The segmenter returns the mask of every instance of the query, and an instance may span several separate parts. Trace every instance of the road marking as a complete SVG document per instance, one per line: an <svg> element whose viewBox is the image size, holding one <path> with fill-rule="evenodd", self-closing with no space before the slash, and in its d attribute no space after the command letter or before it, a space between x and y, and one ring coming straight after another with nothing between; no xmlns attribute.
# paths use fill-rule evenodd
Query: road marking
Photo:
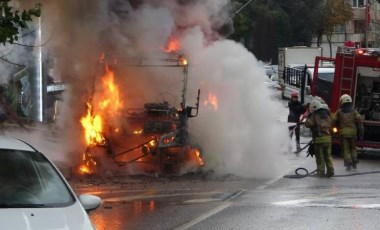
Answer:
<svg viewBox="0 0 380 230"><path fill-rule="evenodd" d="M305 203L311 201L310 199L300 199L296 200L293 200L283 201L271 203L275 205L286 206L293 206L297 205L301 203Z"/></svg>
<svg viewBox="0 0 380 230"><path fill-rule="evenodd" d="M335 192L330 192L326 193L318 194L307 197L300 199L288 200L284 201L274 202L271 204L275 205L287 207L319 207L338 208L359 209L378 209L380 208L380 204L343 204L331 203L332 200L333 202L336 198L337 193ZM322 202L327 202L325 201L330 201L327 203L319 203ZM335 197L328 197L332 195L335 195Z"/></svg>
<svg viewBox="0 0 380 230"><path fill-rule="evenodd" d="M234 193L224 202L220 205L208 212L207 212L200 216L174 229L177 230L184 230L189 228L212 216L222 211L227 208L233 204L231 201L239 196L247 190L238 190Z"/></svg>
<svg viewBox="0 0 380 230"><path fill-rule="evenodd" d="M180 226L174 229L177 230L184 230L189 228L212 216L220 212L228 207L232 205L232 202L226 202L221 205L210 211L205 213L202 215Z"/></svg>
<svg viewBox="0 0 380 230"><path fill-rule="evenodd" d="M300 199L290 200L280 201L271 203L274 205L287 206L295 206L299 205L303 203L307 203L324 200L324 201L328 200L332 200L335 198L329 196L336 196L337 194L334 190L333 192L329 192L317 194L310 195Z"/></svg>
<svg viewBox="0 0 380 230"><path fill-rule="evenodd" d="M274 178L266 182L262 185L255 188L254 191L257 190L262 190L269 186L270 185L276 182L282 178L283 178L282 176L280 177L281 176Z"/></svg>
<svg viewBox="0 0 380 230"><path fill-rule="evenodd" d="M378 209L380 208L380 204L354 204L350 205L336 204L332 204L316 203L312 203L306 202L301 200L298 201L300 202L293 202L295 203L290 202L286 203L285 202L281 203L281 202L274 203L274 204L283 206L288 207L318 207L337 208L358 209Z"/></svg>
<svg viewBox="0 0 380 230"><path fill-rule="evenodd" d="M220 199L214 198L202 198L204 199L200 198L202 199L197 199L187 200L182 203L184 203L188 204L195 203L203 203L210 202L221 201Z"/></svg>

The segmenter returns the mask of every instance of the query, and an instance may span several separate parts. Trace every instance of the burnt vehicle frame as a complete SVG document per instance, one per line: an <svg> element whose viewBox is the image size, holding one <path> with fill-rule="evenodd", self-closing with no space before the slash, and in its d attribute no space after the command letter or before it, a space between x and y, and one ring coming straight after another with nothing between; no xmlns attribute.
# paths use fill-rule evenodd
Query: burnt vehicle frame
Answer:
<svg viewBox="0 0 380 230"><path fill-rule="evenodd" d="M96 146L101 147L105 147L108 157L112 158L113 162L120 166L132 163L152 163L158 165L163 172L176 171L189 161L196 161L197 169L201 169L204 164L201 154L201 149L194 139L189 133L188 128L188 123L189 119L197 116L199 111L200 89L198 89L195 106L187 106L186 101L188 74L188 61L181 55L176 55L176 58L168 58L158 59L158 63L151 64L141 63L135 64L130 66L142 68L145 67L174 67L183 69L183 79L182 98L179 109L173 107L166 101L158 103L145 103L143 108L130 108L125 110L125 118L130 125L134 127L134 133L128 136L137 135L141 137L141 142L126 150L117 152L114 147L114 136L111 134L104 134L104 142ZM91 153L92 147L88 146L83 157L92 165L96 165L96 161ZM136 151L142 152L132 159L127 156L127 161L123 156L130 155ZM149 161L138 161L144 158L149 158Z"/></svg>

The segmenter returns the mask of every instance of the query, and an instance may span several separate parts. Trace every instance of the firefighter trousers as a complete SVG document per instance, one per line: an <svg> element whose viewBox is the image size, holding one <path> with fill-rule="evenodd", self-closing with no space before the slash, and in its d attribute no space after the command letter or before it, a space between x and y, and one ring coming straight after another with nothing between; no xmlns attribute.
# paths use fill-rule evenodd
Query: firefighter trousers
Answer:
<svg viewBox="0 0 380 230"><path fill-rule="evenodd" d="M334 175L334 169L332 157L331 152L331 143L315 143L314 145L315 155L317 167L317 175L321 177L325 175L325 169L327 169L327 175L330 176Z"/></svg>
<svg viewBox="0 0 380 230"><path fill-rule="evenodd" d="M356 146L356 138L354 137L342 137L343 156L344 160L345 166L347 166L358 163L357 157Z"/></svg>

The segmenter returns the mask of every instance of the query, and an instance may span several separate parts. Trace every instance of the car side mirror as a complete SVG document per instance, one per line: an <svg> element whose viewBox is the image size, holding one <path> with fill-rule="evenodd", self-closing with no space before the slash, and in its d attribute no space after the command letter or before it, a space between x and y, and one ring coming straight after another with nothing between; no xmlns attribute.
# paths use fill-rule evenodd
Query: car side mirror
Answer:
<svg viewBox="0 0 380 230"><path fill-rule="evenodd" d="M99 197L92 195L87 194L83 194L78 197L78 198L80 202L86 211L88 213L89 213L94 210L95 210L99 207L101 203L101 199Z"/></svg>

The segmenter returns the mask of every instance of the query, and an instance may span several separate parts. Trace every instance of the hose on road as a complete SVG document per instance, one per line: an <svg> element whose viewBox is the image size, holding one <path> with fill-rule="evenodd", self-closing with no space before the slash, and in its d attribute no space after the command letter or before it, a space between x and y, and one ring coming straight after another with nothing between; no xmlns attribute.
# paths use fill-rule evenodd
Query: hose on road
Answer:
<svg viewBox="0 0 380 230"><path fill-rule="evenodd" d="M316 176L315 172L317 171L316 169L313 171L309 173L307 169L302 167L295 169L295 175L286 175L282 177L285 178L290 178L299 179L307 177L312 177ZM380 173L380 170L374 170L376 171L361 172L351 173L349 174L335 175L331 177L346 177L360 175L373 174ZM304 171L304 173L299 173L299 171Z"/></svg>

